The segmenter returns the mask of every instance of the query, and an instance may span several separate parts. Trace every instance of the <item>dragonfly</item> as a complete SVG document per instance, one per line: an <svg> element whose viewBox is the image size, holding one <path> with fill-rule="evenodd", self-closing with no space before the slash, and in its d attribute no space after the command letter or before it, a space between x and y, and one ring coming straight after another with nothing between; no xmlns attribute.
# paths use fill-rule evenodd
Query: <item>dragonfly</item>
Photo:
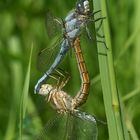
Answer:
<svg viewBox="0 0 140 140"><path fill-rule="evenodd" d="M77 37L74 42L73 48L75 52L77 62L80 75L81 81L81 85L80 89L72 101L72 108L73 108L72 110L78 107L79 107L86 102L87 99L89 94L90 84L90 80L87 68L85 62L81 48L80 40L81 39ZM57 84L60 87L55 90L60 89L61 90L67 83L69 81L70 77L67 72L67 78L61 80L61 84L59 81L60 81L60 77ZM49 92L51 90L50 88L54 89L52 88L54 87L47 86L49 87L44 88L43 86L43 89L47 89L48 88ZM58 75L62 75L64 77L66 76L62 74L57 70ZM49 103L49 101L52 97L51 98L51 93L48 100ZM62 94L58 95L56 96L58 97ZM39 92L39 94L42 93L44 92ZM67 103L63 103L61 104L65 104ZM59 97L62 98L64 97ZM54 99L57 100L59 99ZM67 106L66 109L68 108ZM45 91L46 93L46 90Z"/></svg>
<svg viewBox="0 0 140 140"><path fill-rule="evenodd" d="M39 93L39 91L41 87L41 85L45 83L50 77L50 76L58 66L63 59L67 52L73 47L73 42L74 44L75 39L81 35L83 29L86 29L87 32L90 37L89 32L89 31L87 26L89 22L95 22L99 20L101 20L104 18L100 18L93 20L90 18L93 17L96 13L100 12L100 10L93 13L90 8L89 0L77 0L76 4L76 8L69 12L67 16L66 16L64 20L60 21L59 21L56 19L54 20L60 23L62 26L62 32L63 38L61 42L60 40L60 48L57 54L54 58L55 58L54 61L49 68L44 74L38 81L34 89L34 93ZM50 49L51 51L48 50L48 52L52 53L52 49ZM55 48L54 46L53 48ZM50 56L51 58L51 55Z"/></svg>
<svg viewBox="0 0 140 140"><path fill-rule="evenodd" d="M76 95L76 96L72 98L72 97L62 90L62 88L66 85L70 78L69 77L62 80L61 81L58 85L59 85L59 87L53 86L49 84L43 84L40 89L39 94L45 96L47 96L47 100L51 105L53 108L57 110L57 112L61 114L59 118L57 119L61 119L65 117L67 119L66 126L65 124L64 126L65 122L61 122L60 127L60 129L65 130L67 131L65 133L59 132L62 134L53 134L55 135L59 135L60 140L61 139L74 140L82 140L80 139L87 140L97 140L98 134L96 119L91 115L78 109L77 108L81 106L87 99L89 91L90 82L88 72L85 63L82 53L80 45L80 39L78 38L77 37L74 43L74 49L76 54L76 58L78 65L79 70L82 83L81 82L81 87L79 91ZM50 125L46 125L44 134L45 132L47 139L51 138L52 140L52 137L48 131L50 129ZM36 138L37 140L41 139L45 136L42 134ZM56 120L55 118L55 123L59 123ZM74 123L72 126L72 121L74 121ZM53 123L49 123L54 125L54 120ZM78 135L78 136L75 135L79 134Z"/></svg>
<svg viewBox="0 0 140 140"><path fill-rule="evenodd" d="M73 98L61 89L63 86L65 82L64 82L59 89L49 84L43 84L39 92L40 95L47 96L47 100L51 105L54 109L58 110L57 111L60 115L61 116L57 118L60 119L67 116L67 121L65 126L65 122L61 123L63 124L60 124L61 135L57 134L59 132L55 131L56 132L52 134L54 135L57 135L60 139L69 140L97 140L98 134L97 124L96 121L95 117L85 112L81 111L78 109L74 109L73 105L73 101L75 102L74 98ZM51 135L50 136L48 131L52 126L52 125L56 123L54 121L50 127L50 125L45 127L46 130L45 131L46 137L52 139L52 135ZM36 140L41 140L44 136L42 135L36 137ZM71 122L74 121L73 123ZM52 130L53 132L53 129Z"/></svg>

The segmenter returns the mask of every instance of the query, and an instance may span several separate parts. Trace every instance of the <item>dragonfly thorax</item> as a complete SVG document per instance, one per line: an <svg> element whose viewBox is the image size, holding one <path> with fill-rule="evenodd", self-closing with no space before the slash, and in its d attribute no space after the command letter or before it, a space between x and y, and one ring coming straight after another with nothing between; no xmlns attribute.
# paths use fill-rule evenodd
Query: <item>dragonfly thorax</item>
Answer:
<svg viewBox="0 0 140 140"><path fill-rule="evenodd" d="M46 84L42 85L42 86L39 92L40 95L45 95L43 96L48 95L48 99L47 99L48 101L54 109L55 109L60 113L64 113L73 111L74 108L73 107L72 97L70 96L65 92L61 90L56 88L57 87L52 87L52 85Z"/></svg>
<svg viewBox="0 0 140 140"><path fill-rule="evenodd" d="M64 31L66 38L67 38L71 40L75 40L75 38L76 38L80 35L83 28L85 28L88 21L89 17L88 15L82 15L76 12L77 11L72 11L75 13L72 14L71 12L65 19L65 28L64 26L65 33Z"/></svg>
<svg viewBox="0 0 140 140"><path fill-rule="evenodd" d="M69 12L69 13L66 17L64 21L64 31L65 29L64 33L67 39L74 40L81 34L82 29L86 27L88 20L89 22L90 14L91 14L90 11L89 1L87 0L78 0L77 4L76 5L76 9L73 10Z"/></svg>

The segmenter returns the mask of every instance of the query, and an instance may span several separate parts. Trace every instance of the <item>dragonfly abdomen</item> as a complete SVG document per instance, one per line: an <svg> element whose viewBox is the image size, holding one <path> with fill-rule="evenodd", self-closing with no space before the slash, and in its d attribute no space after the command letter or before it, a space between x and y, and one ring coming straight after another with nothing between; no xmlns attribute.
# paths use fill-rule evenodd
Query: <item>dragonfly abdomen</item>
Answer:
<svg viewBox="0 0 140 140"><path fill-rule="evenodd" d="M70 46L68 42L68 39L65 39L62 43L60 49L60 50L52 65L51 66L45 73L38 81L35 87L35 91L33 92L38 93L40 88L41 88L41 85L45 83L46 79L47 81L50 76L60 63L67 52L69 50Z"/></svg>
<svg viewBox="0 0 140 140"><path fill-rule="evenodd" d="M80 73L81 81L82 81L80 90L74 98L73 100L74 108L76 108L80 106L86 102L89 92L90 86L90 81L88 72L86 66L83 55L81 50L80 43L80 39L78 38L77 37L74 43L74 49L76 54L76 58L77 60L78 66Z"/></svg>

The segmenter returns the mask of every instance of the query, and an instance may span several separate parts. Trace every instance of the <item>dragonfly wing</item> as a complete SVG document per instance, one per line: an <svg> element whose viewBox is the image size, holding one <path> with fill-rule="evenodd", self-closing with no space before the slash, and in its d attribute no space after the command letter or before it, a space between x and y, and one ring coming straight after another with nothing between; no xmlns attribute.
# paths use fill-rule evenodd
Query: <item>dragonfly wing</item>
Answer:
<svg viewBox="0 0 140 140"><path fill-rule="evenodd" d="M39 130L36 128L34 128L38 130L37 133L36 130L31 133L29 138L31 139L29 140L59 140L57 139L64 140L97 140L98 131L97 129L97 125L95 120L93 116L90 115L85 113L86 112L82 112L78 111L80 112L75 112L73 115L69 113L63 114L58 114L50 120L47 123L41 130ZM27 129L28 131L30 130L28 129Z"/></svg>
<svg viewBox="0 0 140 140"><path fill-rule="evenodd" d="M37 69L40 71L44 72L49 69L51 65L54 61L60 49L61 44L63 40L59 38L56 40L54 39L50 45L41 51L39 53L37 59Z"/></svg>
<svg viewBox="0 0 140 140"><path fill-rule="evenodd" d="M47 33L50 38L52 38L57 35L60 34L62 34L62 23L61 19L54 17L52 13L51 12L47 12L46 18L46 22L44 23L46 23L46 27Z"/></svg>
<svg viewBox="0 0 140 140"><path fill-rule="evenodd" d="M73 113L73 114L75 121L74 125L75 124L76 124L73 128L74 132L73 130L74 134L76 131L77 133L73 135L78 138L75 140L82 140L80 139L87 140L97 140L98 134L97 124L95 118L91 115L81 111L77 110Z"/></svg>
<svg viewBox="0 0 140 140"><path fill-rule="evenodd" d="M97 140L98 135L98 131L96 122L95 118L91 115L84 112L78 111L80 110L75 110L74 114L68 113L64 128L63 132L64 132L63 136L64 134L63 140Z"/></svg>
<svg viewBox="0 0 140 140"><path fill-rule="evenodd" d="M56 140L60 139L58 140L62 140L64 139L64 135L66 128L66 124L68 116L67 114L63 115L65 114L60 114L58 115L57 113L57 117L54 118L48 121L44 128L40 131L39 135L35 136L34 140Z"/></svg>
<svg viewBox="0 0 140 140"><path fill-rule="evenodd" d="M60 132L61 128L59 128L60 122L61 122L63 118L61 118L61 115L56 115L58 116L48 121L44 128L39 132L39 134L34 137L34 140L57 140L58 138L58 133L59 135L59 139L60 137L59 130Z"/></svg>

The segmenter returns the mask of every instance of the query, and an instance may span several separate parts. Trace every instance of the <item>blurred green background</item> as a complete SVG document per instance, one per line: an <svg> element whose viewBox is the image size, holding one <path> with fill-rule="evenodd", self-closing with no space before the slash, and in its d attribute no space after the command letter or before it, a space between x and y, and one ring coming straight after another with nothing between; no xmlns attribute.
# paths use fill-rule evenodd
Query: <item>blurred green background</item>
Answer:
<svg viewBox="0 0 140 140"><path fill-rule="evenodd" d="M28 140L32 139L36 135L38 135L41 130L45 126L46 122L56 115L54 110L49 105L45 103L44 98L34 94L34 86L43 73L37 70L36 64L37 62L37 56L39 51L44 48L50 43L45 26L45 19L47 11L49 10L57 17L64 18L67 13L75 6L75 1L69 1L63 0L59 1L53 0L35 0L37 1L29 0L1 0L0 3L0 73L0 139L10 140L14 140L18 139L19 132L19 109L20 99L27 70L32 42L33 42L33 50L31 70L31 75L27 111L25 121L23 124L23 139ZM114 63L117 83L119 93L124 104L124 113L126 117L126 123L129 130L133 131L137 138L140 137L140 122L139 118L140 110L139 112L140 103L139 105L140 95L140 46L139 48L140 40L140 0L107 0L108 8L108 17L110 25ZM86 37L82 36L82 48L90 76L91 84L90 94L87 102L82 106L82 110L95 115L99 120L106 121L102 92L99 74L98 57L97 49ZM67 55L64 64L64 68L70 73L71 77L70 81L65 88L65 91L72 95L76 94L76 93L80 87L80 79L74 54L70 55ZM99 139L104 140L108 139L107 125L98 124L99 132Z"/></svg>

